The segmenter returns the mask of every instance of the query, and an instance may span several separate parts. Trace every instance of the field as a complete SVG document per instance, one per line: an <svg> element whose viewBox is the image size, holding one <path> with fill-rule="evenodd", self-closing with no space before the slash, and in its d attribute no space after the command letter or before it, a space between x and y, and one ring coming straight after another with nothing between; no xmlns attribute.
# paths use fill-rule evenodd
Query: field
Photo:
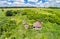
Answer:
<svg viewBox="0 0 60 39"><path fill-rule="evenodd" d="M6 8L8 9L4 8L6 9L0 9L0 39L60 39L60 9L56 9L44 8ZM42 29L40 30L33 30L32 25L35 21L39 21L42 22ZM23 23L21 22L25 19L26 19L28 24L29 24L30 29L29 27L29 29L25 29Z"/></svg>

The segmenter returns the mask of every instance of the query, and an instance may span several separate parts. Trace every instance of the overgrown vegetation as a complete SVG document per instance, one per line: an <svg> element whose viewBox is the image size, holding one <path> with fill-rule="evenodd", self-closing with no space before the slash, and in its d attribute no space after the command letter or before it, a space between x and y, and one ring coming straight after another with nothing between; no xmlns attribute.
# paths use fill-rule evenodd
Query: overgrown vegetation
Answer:
<svg viewBox="0 0 60 39"><path fill-rule="evenodd" d="M60 9L58 10L58 9L46 9L46 8L40 9L40 8L31 8L31 9L28 9L28 8L27 9L13 10L11 9L11 10L7 10L5 9L3 13L2 10L0 10L0 39L60 39L60 14L59 13L60 12ZM35 21L39 21L42 22L42 29L37 31L36 30L33 30L32 25ZM23 21L23 19L26 19L27 20L27 22L30 26L29 26L30 28L26 30L24 27L24 25L23 25L22 21ZM9 8L10 9L10 8ZM2 14L1 13L2 13Z"/></svg>

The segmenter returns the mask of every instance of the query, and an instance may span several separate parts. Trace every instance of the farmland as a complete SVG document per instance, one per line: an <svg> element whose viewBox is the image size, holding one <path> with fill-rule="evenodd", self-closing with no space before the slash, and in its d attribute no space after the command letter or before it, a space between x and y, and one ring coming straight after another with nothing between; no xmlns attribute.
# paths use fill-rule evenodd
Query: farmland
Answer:
<svg viewBox="0 0 60 39"><path fill-rule="evenodd" d="M0 39L60 39L60 9L56 9L44 8L6 8L8 9L4 8L6 9L0 9ZM42 29L40 30L33 30L32 25L35 21L39 21L42 22ZM25 29L23 23L22 24L23 19L26 19L28 24L29 24L30 29L29 27L29 29Z"/></svg>

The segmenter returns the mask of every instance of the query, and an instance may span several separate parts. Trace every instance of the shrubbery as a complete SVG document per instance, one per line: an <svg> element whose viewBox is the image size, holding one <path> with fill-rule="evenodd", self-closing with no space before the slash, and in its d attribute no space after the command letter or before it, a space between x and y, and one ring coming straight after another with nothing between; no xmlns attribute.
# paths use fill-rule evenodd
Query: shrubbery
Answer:
<svg viewBox="0 0 60 39"><path fill-rule="evenodd" d="M48 39L48 38L52 37L52 39L54 38L58 38L58 34L60 38L60 35L59 34L60 34L59 32L60 32L59 28L60 29L60 17L59 16L60 14L56 12L54 10L44 10L44 13L41 12L43 10L41 9L41 11L40 11L40 9L36 11L35 10L31 10L31 9L25 9L25 10L8 10L6 11L5 15L7 15L5 17L3 17L2 16L0 17L0 39L5 39L6 38L6 39L29 39L30 38L30 39L37 39L37 38L40 39L41 38L41 39L45 39L45 38ZM42 22L42 30L39 31L39 30L37 31L32 29L32 26L34 26L32 25L35 21L39 21ZM25 19L26 19L29 26L29 29L27 30L24 29L24 25L22 24L22 22ZM9 18L8 16L14 16L14 17ZM15 16L15 15L17 15ZM41 35L41 34L43 34ZM35 37L35 36L37 36ZM41 13L40 12L41 12ZM19 15L18 14L19 14ZM20 15L21 14L21 15ZM7 17L6 17L7 16ZM52 33L52 34L51 33ZM46 37L45 37L46 36ZM57 37L56 37L57 36Z"/></svg>
<svg viewBox="0 0 60 39"><path fill-rule="evenodd" d="M11 10L6 12L6 16L13 16L13 12Z"/></svg>
<svg viewBox="0 0 60 39"><path fill-rule="evenodd" d="M4 12L4 9L1 10Z"/></svg>
<svg viewBox="0 0 60 39"><path fill-rule="evenodd" d="M10 20L6 19L8 20L4 19L6 20L1 21L2 26L1 24L0 29L0 34L1 36L4 32L11 31L13 29L15 29L17 25L16 26L16 21L14 20Z"/></svg>
<svg viewBox="0 0 60 39"><path fill-rule="evenodd" d="M20 12L18 11L9 10L7 11L6 12L6 16L14 16L18 13Z"/></svg>

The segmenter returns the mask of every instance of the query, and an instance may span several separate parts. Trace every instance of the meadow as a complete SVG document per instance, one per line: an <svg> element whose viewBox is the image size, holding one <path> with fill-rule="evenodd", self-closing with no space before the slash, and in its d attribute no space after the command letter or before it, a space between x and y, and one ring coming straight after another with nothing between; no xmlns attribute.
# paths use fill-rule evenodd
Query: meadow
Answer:
<svg viewBox="0 0 60 39"><path fill-rule="evenodd" d="M6 9L0 9L0 39L60 39L60 9L56 9L44 8L6 8L8 9L4 8ZM40 30L33 30L32 25L35 21L39 21L42 22L42 29ZM26 19L28 24L29 24L30 29L29 27L29 29L25 29L23 23L21 22L25 19Z"/></svg>

